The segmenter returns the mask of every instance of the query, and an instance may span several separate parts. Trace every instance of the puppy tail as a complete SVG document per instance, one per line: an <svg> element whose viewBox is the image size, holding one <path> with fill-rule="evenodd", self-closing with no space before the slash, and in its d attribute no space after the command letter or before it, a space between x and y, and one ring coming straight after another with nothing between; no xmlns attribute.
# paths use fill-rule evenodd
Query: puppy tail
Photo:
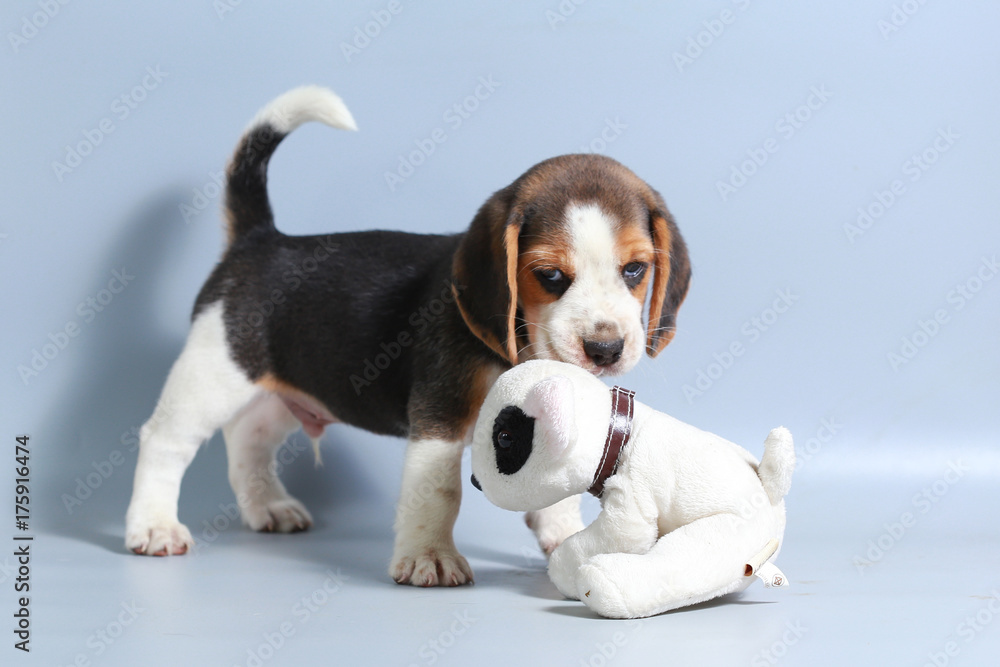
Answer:
<svg viewBox="0 0 1000 667"><path fill-rule="evenodd" d="M791 433L785 427L779 427L770 431L764 446L765 450L758 467L758 475L767 494L772 504L777 504L788 492L790 487L792 474L795 467L795 451Z"/></svg>
<svg viewBox="0 0 1000 667"><path fill-rule="evenodd" d="M318 121L339 129L357 130L355 121L343 101L330 90L319 86L304 86L290 90L273 100L257 113L242 136L227 170L226 213L230 243L245 234L258 229L275 229L266 187L268 162L280 142L292 131L305 122Z"/></svg>

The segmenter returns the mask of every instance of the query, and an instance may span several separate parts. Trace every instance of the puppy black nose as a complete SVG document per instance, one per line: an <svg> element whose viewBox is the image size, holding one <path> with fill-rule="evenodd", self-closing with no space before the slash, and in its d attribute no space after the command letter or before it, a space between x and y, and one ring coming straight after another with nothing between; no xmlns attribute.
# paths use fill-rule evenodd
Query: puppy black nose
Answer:
<svg viewBox="0 0 1000 667"><path fill-rule="evenodd" d="M593 360L596 365L603 366L614 364L620 359L624 348L624 338L611 341L584 341L583 347L587 356Z"/></svg>
<svg viewBox="0 0 1000 667"><path fill-rule="evenodd" d="M482 492L482 488L480 484L476 478L474 474L472 474L471 477L471 482L474 487Z"/></svg>

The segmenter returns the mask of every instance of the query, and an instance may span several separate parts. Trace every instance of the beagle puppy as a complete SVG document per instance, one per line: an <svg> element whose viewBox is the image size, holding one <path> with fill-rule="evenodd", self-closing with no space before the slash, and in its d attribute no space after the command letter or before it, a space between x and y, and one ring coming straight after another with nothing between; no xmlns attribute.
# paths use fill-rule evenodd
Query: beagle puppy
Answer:
<svg viewBox="0 0 1000 667"><path fill-rule="evenodd" d="M314 86L295 89L275 99L256 116L240 140L228 169L225 206L230 244L196 299L189 338L169 374L155 412L142 428L133 493L126 517L125 547L141 555L184 554L195 542L176 516L181 479L201 443L223 428L230 480L246 524L254 530L289 532L307 529L313 522L307 509L287 492L274 470L275 453L289 434L301 427L316 445L326 426L337 421L408 440L389 574L398 582L424 586L471 583L473 574L451 538L461 499L460 458L488 389L501 372L522 360L540 358L570 362L600 376L630 371L645 351L655 357L673 338L676 313L687 292L691 269L684 241L659 194L620 163L600 155L566 155L541 162L485 202L465 233L446 235L376 231L293 237L276 230L266 190L267 162L282 139L302 123L315 120L345 130L357 129L349 110L333 92ZM525 517L546 553L582 527L578 497ZM641 322L646 292L650 292L647 325Z"/></svg>

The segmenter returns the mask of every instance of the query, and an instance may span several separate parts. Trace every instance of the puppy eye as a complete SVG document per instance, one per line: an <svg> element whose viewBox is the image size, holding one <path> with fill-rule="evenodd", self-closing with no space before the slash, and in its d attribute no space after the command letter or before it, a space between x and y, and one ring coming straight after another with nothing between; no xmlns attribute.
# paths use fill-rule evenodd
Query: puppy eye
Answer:
<svg viewBox="0 0 1000 667"><path fill-rule="evenodd" d="M567 290L571 282L570 278L565 275L560 269L551 267L535 269L534 273L543 289L553 294L560 295Z"/></svg>
<svg viewBox="0 0 1000 667"><path fill-rule="evenodd" d="M638 262L629 262L622 270L622 275L626 283L630 287L634 287L640 283L647 267L646 263Z"/></svg>
<svg viewBox="0 0 1000 667"><path fill-rule="evenodd" d="M564 277L562 271L556 268L544 268L537 270L536 274L538 275L543 279L550 282L560 282Z"/></svg>
<svg viewBox="0 0 1000 667"><path fill-rule="evenodd" d="M504 449L507 449L513 445L513 437L507 430L503 430L498 433L497 438L497 442L500 447Z"/></svg>

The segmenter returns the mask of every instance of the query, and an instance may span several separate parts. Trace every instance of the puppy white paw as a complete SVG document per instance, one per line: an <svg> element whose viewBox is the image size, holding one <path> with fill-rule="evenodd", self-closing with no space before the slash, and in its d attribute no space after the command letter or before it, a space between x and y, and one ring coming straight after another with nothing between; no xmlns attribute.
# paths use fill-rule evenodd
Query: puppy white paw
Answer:
<svg viewBox="0 0 1000 667"><path fill-rule="evenodd" d="M422 587L445 586L456 586L473 583L473 573L466 559L452 547L418 549L412 552L398 549L390 564L389 574L398 584L409 584Z"/></svg>
<svg viewBox="0 0 1000 667"><path fill-rule="evenodd" d="M584 529L578 508L575 512L555 512L547 510L528 512L524 515L525 522L535 535L541 550L548 556L570 536Z"/></svg>
<svg viewBox="0 0 1000 667"><path fill-rule="evenodd" d="M164 556L186 554L194 545L194 541L188 528L173 518L165 517L145 521L140 519L129 517L126 523L126 533L125 542L126 548L140 555Z"/></svg>
<svg viewBox="0 0 1000 667"><path fill-rule="evenodd" d="M246 507L241 508L242 520L247 526L256 531L288 533L304 531L312 526L313 520L310 514L303 504L295 498L286 495L269 501L257 501L249 503Z"/></svg>

